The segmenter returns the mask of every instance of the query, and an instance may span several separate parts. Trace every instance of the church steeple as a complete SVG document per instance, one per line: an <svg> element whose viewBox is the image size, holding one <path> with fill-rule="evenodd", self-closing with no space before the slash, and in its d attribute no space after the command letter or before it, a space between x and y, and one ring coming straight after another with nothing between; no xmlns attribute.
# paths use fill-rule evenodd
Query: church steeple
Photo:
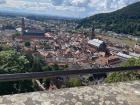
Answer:
<svg viewBox="0 0 140 105"><path fill-rule="evenodd" d="M22 19L22 36L24 34L25 28L25 21L23 17Z"/></svg>
<svg viewBox="0 0 140 105"><path fill-rule="evenodd" d="M91 39L95 39L95 28L93 24L92 28Z"/></svg>

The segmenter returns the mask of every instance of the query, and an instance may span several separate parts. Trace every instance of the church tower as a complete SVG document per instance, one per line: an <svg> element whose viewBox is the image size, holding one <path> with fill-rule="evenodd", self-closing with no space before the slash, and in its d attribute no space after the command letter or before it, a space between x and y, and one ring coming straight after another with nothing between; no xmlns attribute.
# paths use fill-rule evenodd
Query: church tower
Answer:
<svg viewBox="0 0 140 105"><path fill-rule="evenodd" d="M93 24L92 28L91 32L92 30L91 36L91 40L94 39L95 39L95 28Z"/></svg>
<svg viewBox="0 0 140 105"><path fill-rule="evenodd" d="M22 37L24 35L25 27L25 21L23 17L22 19Z"/></svg>

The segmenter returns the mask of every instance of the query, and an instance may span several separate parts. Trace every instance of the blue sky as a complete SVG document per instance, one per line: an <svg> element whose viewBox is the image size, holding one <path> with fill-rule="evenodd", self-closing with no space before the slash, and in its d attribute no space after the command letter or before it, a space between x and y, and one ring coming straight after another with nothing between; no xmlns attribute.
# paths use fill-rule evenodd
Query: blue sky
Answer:
<svg viewBox="0 0 140 105"><path fill-rule="evenodd" d="M38 14L53 15L58 16L75 17L86 17L94 14L101 13L110 12L116 10L133 3L139 1L140 1L140 0L0 0L0 10L3 11L8 11L21 12L34 13Z"/></svg>

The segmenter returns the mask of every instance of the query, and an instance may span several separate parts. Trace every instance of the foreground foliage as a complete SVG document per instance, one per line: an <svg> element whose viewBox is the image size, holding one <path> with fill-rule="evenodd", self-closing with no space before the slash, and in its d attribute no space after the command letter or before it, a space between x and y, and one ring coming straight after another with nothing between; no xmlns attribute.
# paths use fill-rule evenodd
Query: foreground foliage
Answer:
<svg viewBox="0 0 140 105"><path fill-rule="evenodd" d="M26 72L27 68L26 69L26 64L30 63L29 62L26 58L25 56L21 55L21 54L16 52L12 50L8 50L6 51L1 51L0 54L0 73L13 73Z"/></svg>
<svg viewBox="0 0 140 105"><path fill-rule="evenodd" d="M28 53L18 52L13 49L8 47L3 47L3 45L0 49L0 74L8 74L17 73L34 72L51 71L60 70L64 70L60 68L59 67L57 64L50 66L46 65L44 59L37 54ZM22 81L6 82L0 82L0 95L11 94L27 92L32 92L36 90L38 90L37 86L35 85L34 80L20 80ZM50 81L55 83L60 84L57 78L53 78L52 80L48 80L49 84L50 82ZM45 82L44 82L46 87L50 85ZM40 81L41 83L41 80Z"/></svg>
<svg viewBox="0 0 140 105"><path fill-rule="evenodd" d="M110 83L113 82L130 81L133 80L139 80L140 78L140 72L138 71L130 71L128 72L120 72L110 73L106 79L106 82ZM137 58L132 58L122 64L122 66L126 66L124 67L131 66L140 66L140 58L135 59Z"/></svg>

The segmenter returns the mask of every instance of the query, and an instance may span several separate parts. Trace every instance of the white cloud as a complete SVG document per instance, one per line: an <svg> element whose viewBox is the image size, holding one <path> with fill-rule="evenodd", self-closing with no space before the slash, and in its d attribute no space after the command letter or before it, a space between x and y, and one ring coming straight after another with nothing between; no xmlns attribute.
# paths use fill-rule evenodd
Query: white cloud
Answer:
<svg viewBox="0 0 140 105"><path fill-rule="evenodd" d="M87 5L87 4L89 0L72 0L71 3L72 5L79 6L83 6Z"/></svg>
<svg viewBox="0 0 140 105"><path fill-rule="evenodd" d="M89 7L91 8L95 8L96 9L96 13L108 12L115 11L116 10L124 7L135 2L140 1L140 0L90 0Z"/></svg>
<svg viewBox="0 0 140 105"><path fill-rule="evenodd" d="M63 0L51 0L51 2L55 5L60 5L65 1Z"/></svg>
<svg viewBox="0 0 140 105"><path fill-rule="evenodd" d="M107 12L113 11L121 8L127 5L135 2L140 0L0 0L0 10L8 8L12 10L13 9L23 9L25 11L34 12L38 12L51 14L55 14L64 13L64 15L70 16L72 15L76 16L77 14L77 17L82 16L86 16L91 15L96 13Z"/></svg>
<svg viewBox="0 0 140 105"><path fill-rule="evenodd" d="M0 4L5 4L5 0L0 0Z"/></svg>

